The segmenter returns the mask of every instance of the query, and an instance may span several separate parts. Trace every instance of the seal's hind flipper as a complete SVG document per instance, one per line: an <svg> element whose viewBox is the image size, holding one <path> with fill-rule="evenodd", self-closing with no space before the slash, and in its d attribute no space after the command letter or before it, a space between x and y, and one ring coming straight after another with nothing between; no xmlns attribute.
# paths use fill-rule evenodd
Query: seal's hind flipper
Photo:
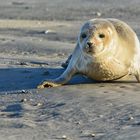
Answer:
<svg viewBox="0 0 140 140"><path fill-rule="evenodd" d="M132 70L132 75L133 73L136 78L139 83L140 81L140 48L139 50L138 48L137 53L134 58L134 62L131 72Z"/></svg>
<svg viewBox="0 0 140 140"><path fill-rule="evenodd" d="M140 83L140 73L137 73L135 76L138 82Z"/></svg>
<svg viewBox="0 0 140 140"><path fill-rule="evenodd" d="M138 62L134 65L134 74L138 82L140 82L140 61Z"/></svg>

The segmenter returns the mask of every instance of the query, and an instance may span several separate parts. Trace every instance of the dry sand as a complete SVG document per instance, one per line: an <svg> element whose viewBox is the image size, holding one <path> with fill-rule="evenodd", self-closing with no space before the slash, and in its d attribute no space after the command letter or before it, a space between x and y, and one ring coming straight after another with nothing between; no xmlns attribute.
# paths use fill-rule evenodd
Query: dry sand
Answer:
<svg viewBox="0 0 140 140"><path fill-rule="evenodd" d="M140 39L140 1L138 0L85 0L29 0L0 0L1 5L0 6L0 140L61 140L65 139L70 140L140 140L140 84L136 83L135 79L130 81L120 81L109 83L97 83L80 75L76 76L70 81L68 85L62 87L39 90L35 87L43 80L47 78L54 78L60 75L65 70L61 67L61 63L65 61L74 48L76 43L77 35L83 22L89 19L99 17L110 17L122 19L128 23L136 32Z"/></svg>

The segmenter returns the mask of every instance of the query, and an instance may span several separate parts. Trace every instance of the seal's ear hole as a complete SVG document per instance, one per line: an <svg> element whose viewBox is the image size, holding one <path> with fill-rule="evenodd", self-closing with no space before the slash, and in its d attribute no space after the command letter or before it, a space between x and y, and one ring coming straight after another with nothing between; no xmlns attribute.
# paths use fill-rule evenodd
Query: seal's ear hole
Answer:
<svg viewBox="0 0 140 140"><path fill-rule="evenodd" d="M83 39L87 37L88 36L84 33L82 34L81 35L81 36Z"/></svg>
<svg viewBox="0 0 140 140"><path fill-rule="evenodd" d="M99 38L105 38L105 35L103 34L99 34Z"/></svg>

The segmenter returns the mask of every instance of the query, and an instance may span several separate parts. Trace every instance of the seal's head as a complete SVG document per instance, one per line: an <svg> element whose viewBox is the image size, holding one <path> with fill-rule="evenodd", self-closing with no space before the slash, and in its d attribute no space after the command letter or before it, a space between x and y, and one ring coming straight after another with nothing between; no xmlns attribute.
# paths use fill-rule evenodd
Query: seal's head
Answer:
<svg viewBox="0 0 140 140"><path fill-rule="evenodd" d="M107 49L112 46L114 40L113 39L114 36L116 36L115 33L115 29L113 25L108 20L102 19L93 19L95 20L91 20L85 23L81 29L80 34L78 38L79 45L82 50L86 53L90 55L94 55L95 56L102 53L103 52Z"/></svg>

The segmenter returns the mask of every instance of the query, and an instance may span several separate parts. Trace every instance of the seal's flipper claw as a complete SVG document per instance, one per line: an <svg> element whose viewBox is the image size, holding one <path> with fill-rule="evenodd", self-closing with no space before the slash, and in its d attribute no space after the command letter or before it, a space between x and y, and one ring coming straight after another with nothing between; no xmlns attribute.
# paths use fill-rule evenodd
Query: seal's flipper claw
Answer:
<svg viewBox="0 0 140 140"><path fill-rule="evenodd" d="M53 87L57 87L61 85L60 84L52 83L54 82L44 81L43 83L37 86L38 89L49 88Z"/></svg>

